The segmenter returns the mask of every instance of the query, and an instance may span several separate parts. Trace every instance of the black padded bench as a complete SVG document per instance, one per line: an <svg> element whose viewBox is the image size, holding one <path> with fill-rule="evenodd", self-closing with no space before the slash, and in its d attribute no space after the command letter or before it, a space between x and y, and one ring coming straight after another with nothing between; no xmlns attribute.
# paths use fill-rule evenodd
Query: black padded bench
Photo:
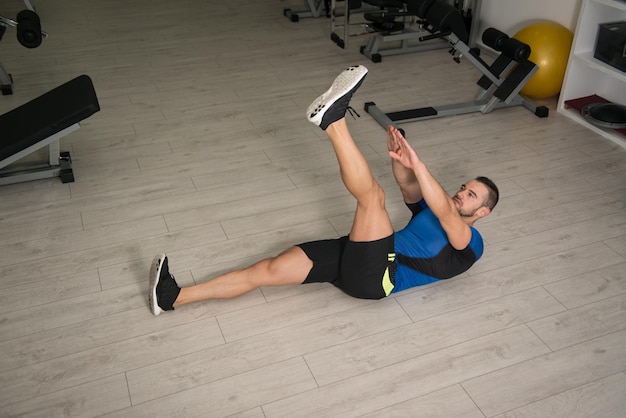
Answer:
<svg viewBox="0 0 626 418"><path fill-rule="evenodd" d="M82 75L0 116L0 185L59 176L63 183L74 182L69 152L60 152L59 139L80 128L79 123L100 110L95 90L91 80L87 75ZM13 167L8 166L47 146L48 148L48 161L20 164Z"/></svg>

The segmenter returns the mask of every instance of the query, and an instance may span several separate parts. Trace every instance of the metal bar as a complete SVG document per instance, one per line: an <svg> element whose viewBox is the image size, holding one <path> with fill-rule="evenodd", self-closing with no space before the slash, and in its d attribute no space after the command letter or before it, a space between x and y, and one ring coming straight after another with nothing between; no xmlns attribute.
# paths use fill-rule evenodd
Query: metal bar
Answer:
<svg viewBox="0 0 626 418"><path fill-rule="evenodd" d="M382 127L386 129L389 125L393 126L397 129L399 129L398 124L390 119L385 113L376 106L376 104L372 102L367 102L369 103L365 103L365 111L373 117Z"/></svg>
<svg viewBox="0 0 626 418"><path fill-rule="evenodd" d="M31 154L36 151L55 142L56 141L72 132L76 131L80 126L78 122L32 145L17 153L0 161L0 168L3 168L16 161Z"/></svg>
<svg viewBox="0 0 626 418"><path fill-rule="evenodd" d="M32 5L29 0L23 0L23 2L26 8L32 11L35 11L34 7Z"/></svg>

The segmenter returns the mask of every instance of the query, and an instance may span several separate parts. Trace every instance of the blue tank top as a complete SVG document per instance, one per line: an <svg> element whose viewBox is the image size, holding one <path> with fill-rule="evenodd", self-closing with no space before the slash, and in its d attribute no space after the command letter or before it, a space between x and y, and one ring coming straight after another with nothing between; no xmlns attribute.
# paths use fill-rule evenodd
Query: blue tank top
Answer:
<svg viewBox="0 0 626 418"><path fill-rule="evenodd" d="M411 209L413 216L411 220L405 228L394 233L394 246L397 266L393 293L417 286L423 285L455 276L467 270L483 255L483 241L481 236L475 228L471 227L472 236L469 244L464 250L456 250L450 243L444 230L439 221L422 199L419 203L406 205Z"/></svg>

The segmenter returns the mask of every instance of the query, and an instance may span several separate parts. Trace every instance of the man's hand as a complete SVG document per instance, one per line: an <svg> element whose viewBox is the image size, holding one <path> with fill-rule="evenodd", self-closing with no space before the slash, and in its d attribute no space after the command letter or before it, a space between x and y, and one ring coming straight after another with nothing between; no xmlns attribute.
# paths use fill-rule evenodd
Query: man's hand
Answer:
<svg viewBox="0 0 626 418"><path fill-rule="evenodd" d="M388 132L388 148L390 157L397 161L405 167L412 170L416 168L421 162L420 158L400 132L400 131L390 125L387 130Z"/></svg>
<svg viewBox="0 0 626 418"><path fill-rule="evenodd" d="M416 203L422 196L429 207L440 222L453 248L460 250L466 248L470 241L472 234L471 230L460 215L452 200L433 176L418 155L398 130L390 126L388 130L388 144L389 156L402 167L394 167L394 174L403 194L406 203ZM404 171L404 179L413 179L410 181L400 181L398 171ZM411 177L407 176L410 171Z"/></svg>
<svg viewBox="0 0 626 418"><path fill-rule="evenodd" d="M418 182L410 163L417 158L419 162L419 158L408 144L399 130L390 125L387 129L388 136L387 138L388 152L392 159L392 170L396 181L399 186L405 202L411 204L416 203L422 199L422 193ZM413 156L411 159L411 152ZM407 160L407 154L409 157Z"/></svg>
<svg viewBox="0 0 626 418"><path fill-rule="evenodd" d="M400 132L395 128L391 125L390 124L387 128L387 141L388 151L398 152L399 151L399 147L397 138L398 136L402 136Z"/></svg>

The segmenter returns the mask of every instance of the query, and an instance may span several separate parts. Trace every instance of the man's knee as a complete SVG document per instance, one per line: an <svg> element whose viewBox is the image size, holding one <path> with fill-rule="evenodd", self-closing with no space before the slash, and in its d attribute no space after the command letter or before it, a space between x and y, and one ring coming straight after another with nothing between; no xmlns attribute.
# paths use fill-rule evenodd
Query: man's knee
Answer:
<svg viewBox="0 0 626 418"><path fill-rule="evenodd" d="M262 260L250 267L252 269L250 279L258 286L294 284L302 283L305 279L312 266L312 262L300 248L296 247L292 247L276 256Z"/></svg>
<svg viewBox="0 0 626 418"><path fill-rule="evenodd" d="M268 258L259 261L251 266L249 268L250 272L249 279L252 283L258 287L260 286L267 285L271 281L272 277L275 273L276 268L273 264L274 258Z"/></svg>
<svg viewBox="0 0 626 418"><path fill-rule="evenodd" d="M382 207L384 207L385 203L386 195L384 190L380 184L376 182L374 189L373 195L376 202L376 203Z"/></svg>
<svg viewBox="0 0 626 418"><path fill-rule="evenodd" d="M362 207L367 208L375 208L377 209L385 207L385 201L386 197L384 189L376 182L372 186L371 191L363 198L358 202Z"/></svg>

